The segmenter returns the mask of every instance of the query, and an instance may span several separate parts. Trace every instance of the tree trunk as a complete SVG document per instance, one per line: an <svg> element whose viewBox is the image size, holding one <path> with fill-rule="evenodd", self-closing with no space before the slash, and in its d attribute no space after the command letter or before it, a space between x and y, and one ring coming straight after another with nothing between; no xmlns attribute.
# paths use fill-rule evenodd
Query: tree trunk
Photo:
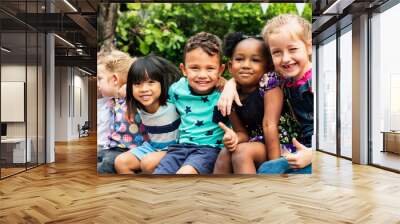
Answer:
<svg viewBox="0 0 400 224"><path fill-rule="evenodd" d="M114 40L115 36L115 30L117 18L117 4L115 3L103 3L99 4L99 13L97 21L98 27L98 47L99 49L103 49L105 51L109 51L113 48L115 48Z"/></svg>

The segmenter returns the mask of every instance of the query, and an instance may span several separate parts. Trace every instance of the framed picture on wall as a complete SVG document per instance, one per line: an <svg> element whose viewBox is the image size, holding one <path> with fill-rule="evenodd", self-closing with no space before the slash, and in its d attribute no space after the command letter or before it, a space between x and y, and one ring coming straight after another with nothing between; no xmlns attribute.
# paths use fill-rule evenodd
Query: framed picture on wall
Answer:
<svg viewBox="0 0 400 224"><path fill-rule="evenodd" d="M98 18L98 49L97 74L99 91L98 106L98 173L139 174L246 174L311 173L311 140L314 124L311 61L312 48L311 27L311 3L122 3L118 4L100 4ZM305 158L300 166L294 165L299 157Z"/></svg>

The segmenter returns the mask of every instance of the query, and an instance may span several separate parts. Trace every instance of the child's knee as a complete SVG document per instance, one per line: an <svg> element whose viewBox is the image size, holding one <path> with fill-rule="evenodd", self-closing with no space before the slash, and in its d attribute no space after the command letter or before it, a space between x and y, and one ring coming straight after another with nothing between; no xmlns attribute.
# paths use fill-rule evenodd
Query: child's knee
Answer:
<svg viewBox="0 0 400 224"><path fill-rule="evenodd" d="M141 171L145 173L152 173L154 171L158 164L156 164L156 163L153 159L149 159L145 157L145 158L142 159L140 165Z"/></svg>
<svg viewBox="0 0 400 224"><path fill-rule="evenodd" d="M115 167L123 167L127 165L129 158L126 153L121 153L123 154L118 155L115 159L114 163Z"/></svg>
<svg viewBox="0 0 400 224"><path fill-rule="evenodd" d="M247 146L243 144L238 144L237 148L236 149L232 154L232 163L237 164L241 164L245 162L250 159L251 159L251 155L250 154Z"/></svg>

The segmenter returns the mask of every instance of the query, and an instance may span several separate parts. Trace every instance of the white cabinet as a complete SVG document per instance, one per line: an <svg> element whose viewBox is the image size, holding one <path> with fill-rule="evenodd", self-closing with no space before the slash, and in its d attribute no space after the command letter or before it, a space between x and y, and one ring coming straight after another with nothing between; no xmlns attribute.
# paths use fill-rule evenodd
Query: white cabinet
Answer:
<svg viewBox="0 0 400 224"><path fill-rule="evenodd" d="M7 152L5 151L11 152L7 154L10 158L5 158L7 162L11 162L11 155L12 153L12 163L20 163L31 162L32 158L31 148L32 146L32 142L30 138L27 138L26 143L27 141L27 148L25 152L25 139L23 138L8 138L6 139L2 139L1 142L2 152ZM24 160L27 159L27 161Z"/></svg>

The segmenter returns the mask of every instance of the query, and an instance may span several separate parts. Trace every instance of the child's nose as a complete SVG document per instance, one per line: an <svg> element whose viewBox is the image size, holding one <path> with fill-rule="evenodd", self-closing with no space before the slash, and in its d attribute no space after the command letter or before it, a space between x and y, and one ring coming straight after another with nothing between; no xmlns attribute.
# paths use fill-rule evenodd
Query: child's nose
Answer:
<svg viewBox="0 0 400 224"><path fill-rule="evenodd" d="M198 78L206 78L207 76L207 72L208 74L207 70L203 70L205 71L200 71L198 75Z"/></svg>
<svg viewBox="0 0 400 224"><path fill-rule="evenodd" d="M249 68L250 66L250 62L251 64L250 60L244 60L242 63L242 67Z"/></svg>
<svg viewBox="0 0 400 224"><path fill-rule="evenodd" d="M288 52L283 52L282 58L283 62L286 62L290 60L290 56Z"/></svg>
<svg viewBox="0 0 400 224"><path fill-rule="evenodd" d="M149 90L149 86L145 84L141 86L140 91L145 92Z"/></svg>

